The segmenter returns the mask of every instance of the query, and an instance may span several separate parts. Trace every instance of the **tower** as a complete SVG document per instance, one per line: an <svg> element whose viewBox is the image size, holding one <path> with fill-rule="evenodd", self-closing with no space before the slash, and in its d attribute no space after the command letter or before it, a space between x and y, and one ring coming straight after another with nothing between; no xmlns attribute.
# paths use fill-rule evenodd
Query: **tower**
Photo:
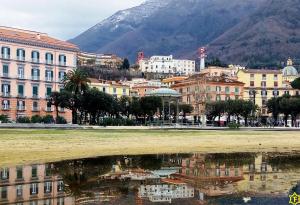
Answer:
<svg viewBox="0 0 300 205"><path fill-rule="evenodd" d="M139 64L140 61L143 60L145 56L144 57L144 53L145 52L142 51L138 52L136 64Z"/></svg>
<svg viewBox="0 0 300 205"><path fill-rule="evenodd" d="M206 48L205 47L201 47L200 49L199 47L198 53L199 51L200 65L200 71L204 69L205 69L205 64L206 52Z"/></svg>

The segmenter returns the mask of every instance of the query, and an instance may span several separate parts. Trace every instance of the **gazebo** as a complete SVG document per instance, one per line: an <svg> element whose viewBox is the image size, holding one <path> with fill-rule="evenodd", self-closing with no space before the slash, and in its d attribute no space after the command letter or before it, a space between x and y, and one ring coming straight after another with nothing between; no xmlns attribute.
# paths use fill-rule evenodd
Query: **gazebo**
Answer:
<svg viewBox="0 0 300 205"><path fill-rule="evenodd" d="M163 123L164 125L165 113L165 102L167 102L168 103L169 119L171 119L171 102L176 102L176 123L178 122L179 106L179 99L181 98L181 94L175 90L167 88L160 88L155 90L154 90L146 94L146 96L152 96L161 97L162 101L163 111L162 110Z"/></svg>

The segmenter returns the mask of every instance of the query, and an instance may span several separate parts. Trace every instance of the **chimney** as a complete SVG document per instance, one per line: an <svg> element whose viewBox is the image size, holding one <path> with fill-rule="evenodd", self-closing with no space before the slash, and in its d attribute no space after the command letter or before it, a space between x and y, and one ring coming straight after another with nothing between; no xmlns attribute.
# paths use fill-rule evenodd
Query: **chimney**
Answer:
<svg viewBox="0 0 300 205"><path fill-rule="evenodd" d="M36 36L37 38L38 39L40 40L41 38L41 34L39 33L38 32Z"/></svg>

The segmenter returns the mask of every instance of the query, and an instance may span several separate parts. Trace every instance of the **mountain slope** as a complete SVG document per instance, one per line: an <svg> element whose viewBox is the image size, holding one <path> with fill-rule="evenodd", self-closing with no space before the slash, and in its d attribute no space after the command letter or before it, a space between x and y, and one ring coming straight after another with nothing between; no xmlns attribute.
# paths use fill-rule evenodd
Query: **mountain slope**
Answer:
<svg viewBox="0 0 300 205"><path fill-rule="evenodd" d="M230 62L237 63L242 62L250 64L268 64L277 63L275 61L286 59L287 57L300 58L300 4L299 0L269 0L265 5L253 14L229 30L212 42L209 46L209 52L214 55L219 57L223 60Z"/></svg>

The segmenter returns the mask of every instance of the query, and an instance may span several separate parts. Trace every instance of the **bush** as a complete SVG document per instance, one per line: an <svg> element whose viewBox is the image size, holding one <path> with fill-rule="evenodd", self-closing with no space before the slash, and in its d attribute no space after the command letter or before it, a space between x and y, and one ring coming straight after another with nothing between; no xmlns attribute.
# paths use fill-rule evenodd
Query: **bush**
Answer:
<svg viewBox="0 0 300 205"><path fill-rule="evenodd" d="M51 124L55 123L55 121L52 115L46 115L45 117L44 115L42 122L44 122L46 124Z"/></svg>
<svg viewBox="0 0 300 205"><path fill-rule="evenodd" d="M9 123L9 120L7 115L0 115L0 122L3 123Z"/></svg>
<svg viewBox="0 0 300 205"><path fill-rule="evenodd" d="M230 129L239 129L240 128L240 124L236 123L229 123L228 126Z"/></svg>
<svg viewBox="0 0 300 205"><path fill-rule="evenodd" d="M67 122L65 118L61 116L58 116L57 120L56 118L56 123L59 124L67 124Z"/></svg>
<svg viewBox="0 0 300 205"><path fill-rule="evenodd" d="M17 123L30 123L31 122L29 117L18 117L17 119Z"/></svg>
<svg viewBox="0 0 300 205"><path fill-rule="evenodd" d="M42 123L43 122L43 118L42 117L38 115L35 115L31 117L31 123Z"/></svg>

